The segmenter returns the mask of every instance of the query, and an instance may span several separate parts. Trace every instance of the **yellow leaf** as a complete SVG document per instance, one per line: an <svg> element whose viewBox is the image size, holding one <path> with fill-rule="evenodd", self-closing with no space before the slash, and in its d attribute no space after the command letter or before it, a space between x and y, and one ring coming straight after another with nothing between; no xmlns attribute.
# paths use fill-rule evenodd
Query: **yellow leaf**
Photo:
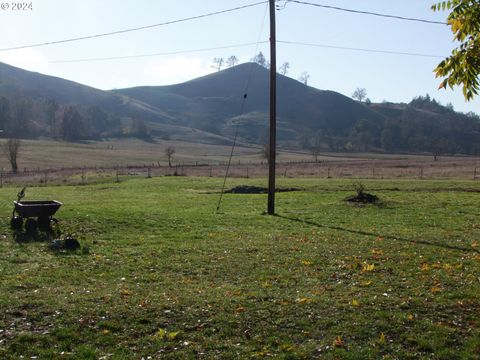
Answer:
<svg viewBox="0 0 480 360"><path fill-rule="evenodd" d="M350 303L352 306L357 307L361 304L356 300L354 298Z"/></svg>
<svg viewBox="0 0 480 360"><path fill-rule="evenodd" d="M336 336L338 337L334 340L333 345L336 347L343 347L345 345L343 340L342 340L341 336Z"/></svg>
<svg viewBox="0 0 480 360"><path fill-rule="evenodd" d="M414 315L412 314L408 314L407 319L407 320L412 321L413 321L414 317Z"/></svg>
<svg viewBox="0 0 480 360"><path fill-rule="evenodd" d="M379 337L378 340L378 341L380 344L384 344L386 341L386 339L384 333L382 332Z"/></svg>
<svg viewBox="0 0 480 360"><path fill-rule="evenodd" d="M374 249L370 251L373 253L371 254L376 255L383 255L383 251L379 249Z"/></svg>
<svg viewBox="0 0 480 360"><path fill-rule="evenodd" d="M361 286L364 287L370 286L372 283L372 281L363 281L362 283L361 281Z"/></svg>
<svg viewBox="0 0 480 360"><path fill-rule="evenodd" d="M177 332L169 332L167 335L168 340L174 340L179 336L181 332L179 331L175 331Z"/></svg>
<svg viewBox="0 0 480 360"><path fill-rule="evenodd" d="M161 339L164 339L166 337L167 333L167 331L161 328L160 328L155 335L157 337Z"/></svg>
<svg viewBox="0 0 480 360"><path fill-rule="evenodd" d="M291 344L282 344L281 346L282 350L287 352L291 352L295 350L295 347Z"/></svg>
<svg viewBox="0 0 480 360"><path fill-rule="evenodd" d="M106 329L105 330L104 329L102 333L104 334L102 335L108 335L110 332L110 330Z"/></svg>
<svg viewBox="0 0 480 360"><path fill-rule="evenodd" d="M426 271L430 270L430 266L426 263L422 263L420 266L421 271Z"/></svg>
<svg viewBox="0 0 480 360"><path fill-rule="evenodd" d="M437 286L434 286L430 289L432 293L435 293L433 294L440 292L441 290L441 288L440 287L436 285Z"/></svg>
<svg viewBox="0 0 480 360"><path fill-rule="evenodd" d="M245 311L245 308L241 306L240 306L234 311L237 313L241 313Z"/></svg>
<svg viewBox="0 0 480 360"><path fill-rule="evenodd" d="M376 265L372 264L365 263L362 268L362 272L370 272L374 270L375 266Z"/></svg>
<svg viewBox="0 0 480 360"><path fill-rule="evenodd" d="M307 266L311 265L312 263L311 261L307 260L303 260L301 261L302 265Z"/></svg>
<svg viewBox="0 0 480 360"><path fill-rule="evenodd" d="M130 296L131 294L131 292L129 291L130 290L124 289L121 291L121 295L124 296Z"/></svg>
<svg viewBox="0 0 480 360"><path fill-rule="evenodd" d="M300 304L304 304L314 301L310 298L308 298L304 297L306 298L301 298L297 299L297 302Z"/></svg>

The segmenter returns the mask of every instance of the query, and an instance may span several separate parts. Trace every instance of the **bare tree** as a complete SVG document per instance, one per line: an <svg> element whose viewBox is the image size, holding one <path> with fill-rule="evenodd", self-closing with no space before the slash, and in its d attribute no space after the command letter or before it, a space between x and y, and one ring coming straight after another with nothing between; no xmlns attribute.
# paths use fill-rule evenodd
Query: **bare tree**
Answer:
<svg viewBox="0 0 480 360"><path fill-rule="evenodd" d="M300 76L298 80L304 84L304 85L308 85L308 80L310 79L310 75L306 72L303 72Z"/></svg>
<svg viewBox="0 0 480 360"><path fill-rule="evenodd" d="M256 63L263 67L267 67L267 63L268 64L266 59L262 52L259 52L255 57L251 59L251 61Z"/></svg>
<svg viewBox="0 0 480 360"><path fill-rule="evenodd" d="M320 133L316 133L314 138L313 141L313 143L311 147L311 153L315 160L315 162L318 162L318 157L320 154L322 146L322 137Z"/></svg>
<svg viewBox="0 0 480 360"><path fill-rule="evenodd" d="M290 67L290 66L289 62L286 62L284 63L280 66L279 71L280 74L285 76L286 74L287 76L288 71Z"/></svg>
<svg viewBox="0 0 480 360"><path fill-rule="evenodd" d="M224 60L223 58L219 58L215 57L213 60L213 64L210 66L219 72L222 68L224 64Z"/></svg>
<svg viewBox="0 0 480 360"><path fill-rule="evenodd" d="M239 59L234 55L233 55L229 57L226 62L227 66L228 67L232 67L238 64L239 63Z"/></svg>
<svg viewBox="0 0 480 360"><path fill-rule="evenodd" d="M172 167L171 161L173 156L176 152L175 148L171 146L168 146L165 150L165 154L167 157L169 165L169 167Z"/></svg>
<svg viewBox="0 0 480 360"><path fill-rule="evenodd" d="M356 99L361 102L366 98L367 94L367 92L365 88L357 88L352 95L352 98Z"/></svg>
<svg viewBox="0 0 480 360"><path fill-rule="evenodd" d="M16 173L18 171L17 158L20 146L20 139L16 138L9 138L5 144L4 142L4 151L10 163L12 170L13 173Z"/></svg>

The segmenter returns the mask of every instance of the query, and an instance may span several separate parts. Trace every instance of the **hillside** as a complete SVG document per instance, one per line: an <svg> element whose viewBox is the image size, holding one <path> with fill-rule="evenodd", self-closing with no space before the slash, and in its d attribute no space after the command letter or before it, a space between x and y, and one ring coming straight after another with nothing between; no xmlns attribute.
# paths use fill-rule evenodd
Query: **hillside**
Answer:
<svg viewBox="0 0 480 360"><path fill-rule="evenodd" d="M247 63L177 85L152 87L138 87L113 91L113 93L128 96L162 109L184 125L199 128L226 135L234 133L232 127L238 126L240 135L249 141L257 142L260 138L265 137L268 124L269 92L269 71L257 64ZM278 139L282 141L298 139L302 132L322 129L337 134L345 134L359 119L367 119L373 121L382 121L384 116L336 92L319 90L305 85L295 80L278 74L277 83L277 103ZM241 112L243 96L248 85L247 97L243 111Z"/></svg>
<svg viewBox="0 0 480 360"><path fill-rule="evenodd" d="M269 71L256 63L246 63L183 83L167 86L138 87L108 91L103 91L70 81L27 71L0 63L0 128L4 130L4 137L14 133L18 136L34 138L40 136L62 138L67 141L111 137L137 137L147 139L158 138L216 144L228 144L237 131L243 144L266 144L268 135ZM436 154L480 154L480 119L479 115L456 113L451 107L443 106L428 96L415 98L408 104L380 103L360 103L333 91L315 89L296 80L277 74L277 137L279 146L308 149L315 153L322 150L347 151L424 152ZM245 92L248 96L243 104Z"/></svg>
<svg viewBox="0 0 480 360"><path fill-rule="evenodd" d="M0 96L11 98L17 96L35 100L48 99L54 99L59 103L72 105L91 106L97 106L101 108L105 111L125 115L133 115L144 116L159 121L161 120L166 121L170 120L166 114L148 104L121 96L67 80L24 70L6 64L0 63Z"/></svg>

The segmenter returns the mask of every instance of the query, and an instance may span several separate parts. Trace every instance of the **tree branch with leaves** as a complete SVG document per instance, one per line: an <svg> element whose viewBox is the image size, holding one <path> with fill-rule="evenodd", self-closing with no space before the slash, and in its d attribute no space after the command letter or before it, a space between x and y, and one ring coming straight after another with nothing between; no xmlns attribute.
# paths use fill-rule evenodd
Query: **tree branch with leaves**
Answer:
<svg viewBox="0 0 480 360"><path fill-rule="evenodd" d="M480 0L450 0L437 3L432 6L432 10L437 11L449 11L447 22L454 36L454 40L460 42L460 45L452 51L451 55L439 63L434 71L437 77L444 77L438 89L457 86L463 86L463 95L467 101L472 100L477 95L480 89Z"/></svg>

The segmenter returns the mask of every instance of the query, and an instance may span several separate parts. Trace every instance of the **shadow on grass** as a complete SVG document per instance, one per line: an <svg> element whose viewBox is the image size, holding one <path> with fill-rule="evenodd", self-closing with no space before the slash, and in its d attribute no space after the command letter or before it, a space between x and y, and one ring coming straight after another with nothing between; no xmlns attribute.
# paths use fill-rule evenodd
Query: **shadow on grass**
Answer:
<svg viewBox="0 0 480 360"><path fill-rule="evenodd" d="M435 243L424 240L417 240L399 237L398 236L386 235L358 230L350 229L342 227L336 226L324 225L308 220L302 219L276 214L277 217L287 220L322 228L334 230L367 236L380 237L391 240L404 242L408 243L417 244L442 248L459 251L468 252L473 252L480 253L480 251L476 249L446 244L439 243Z"/></svg>

